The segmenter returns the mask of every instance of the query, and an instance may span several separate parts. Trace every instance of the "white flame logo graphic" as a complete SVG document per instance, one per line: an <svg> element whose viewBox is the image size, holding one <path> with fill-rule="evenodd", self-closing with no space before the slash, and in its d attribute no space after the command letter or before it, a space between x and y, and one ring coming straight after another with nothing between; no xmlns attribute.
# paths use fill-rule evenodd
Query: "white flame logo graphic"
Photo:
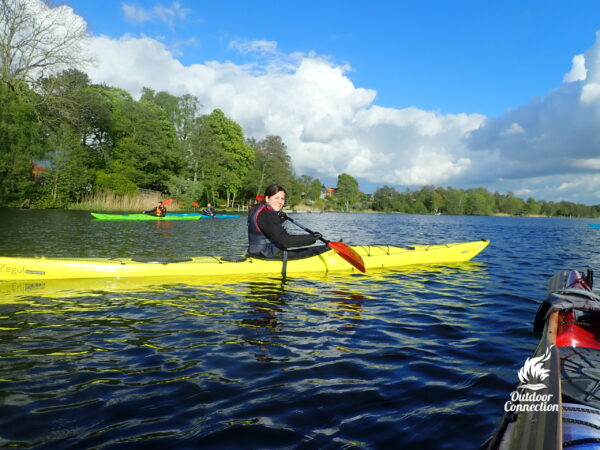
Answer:
<svg viewBox="0 0 600 450"><path fill-rule="evenodd" d="M529 384L529 379L538 379L539 381L543 381L549 376L550 370L543 368L543 363L549 359L551 354L551 350L554 344L546 349L546 351L544 355L536 357L528 358L518 373L518 377L523 384L520 388L527 388L533 390L538 390L546 387L546 385L542 383L534 384Z"/></svg>

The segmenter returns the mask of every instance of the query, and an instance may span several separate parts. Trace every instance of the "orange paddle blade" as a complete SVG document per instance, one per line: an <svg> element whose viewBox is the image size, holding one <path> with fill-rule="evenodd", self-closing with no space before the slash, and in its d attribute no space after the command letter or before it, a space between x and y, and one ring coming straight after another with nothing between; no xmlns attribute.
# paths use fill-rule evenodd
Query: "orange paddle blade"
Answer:
<svg viewBox="0 0 600 450"><path fill-rule="evenodd" d="M363 259L356 251L346 244L340 242L330 241L326 244L335 251L344 259L360 271L364 273L366 272Z"/></svg>
<svg viewBox="0 0 600 450"><path fill-rule="evenodd" d="M167 200L163 202L162 201L163 206L167 206L174 201L172 200L174 199L169 199Z"/></svg>
<svg viewBox="0 0 600 450"><path fill-rule="evenodd" d="M197 203L193 201L190 203L195 207L199 207L201 206Z"/></svg>

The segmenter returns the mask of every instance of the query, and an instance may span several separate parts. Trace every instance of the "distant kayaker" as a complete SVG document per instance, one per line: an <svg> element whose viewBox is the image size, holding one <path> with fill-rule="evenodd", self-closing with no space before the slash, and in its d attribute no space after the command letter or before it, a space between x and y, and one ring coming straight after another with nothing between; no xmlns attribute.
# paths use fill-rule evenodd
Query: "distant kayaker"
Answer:
<svg viewBox="0 0 600 450"><path fill-rule="evenodd" d="M163 217L166 215L167 211L166 207L163 204L163 202L160 202L159 204L152 209L148 211L146 211L143 213L159 217Z"/></svg>
<svg viewBox="0 0 600 450"><path fill-rule="evenodd" d="M292 235L287 232L283 225L287 215L282 211L285 203L286 190L278 184L272 184L266 188L264 196L251 212L248 218L248 236L249 244L248 255L270 258L284 258L284 252L289 248L310 246L323 236L319 233L298 235ZM327 250L327 246L319 246L303 249L292 250L288 252L288 258L293 259L315 255Z"/></svg>
<svg viewBox="0 0 600 450"><path fill-rule="evenodd" d="M206 208L202 211L202 214L205 215L213 217L217 216L216 215L216 211L214 207L213 207L211 203L208 203Z"/></svg>

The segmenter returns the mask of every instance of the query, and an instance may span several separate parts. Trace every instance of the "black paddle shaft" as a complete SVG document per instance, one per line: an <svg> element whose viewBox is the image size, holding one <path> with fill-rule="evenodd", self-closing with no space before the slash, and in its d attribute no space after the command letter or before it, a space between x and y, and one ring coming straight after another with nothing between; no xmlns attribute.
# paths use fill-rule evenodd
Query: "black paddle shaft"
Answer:
<svg viewBox="0 0 600 450"><path fill-rule="evenodd" d="M297 222L291 218L286 213L285 218L300 228L309 233L314 235L316 233L301 224ZM324 239L322 236L318 239L320 240L326 244L327 244L331 241Z"/></svg>

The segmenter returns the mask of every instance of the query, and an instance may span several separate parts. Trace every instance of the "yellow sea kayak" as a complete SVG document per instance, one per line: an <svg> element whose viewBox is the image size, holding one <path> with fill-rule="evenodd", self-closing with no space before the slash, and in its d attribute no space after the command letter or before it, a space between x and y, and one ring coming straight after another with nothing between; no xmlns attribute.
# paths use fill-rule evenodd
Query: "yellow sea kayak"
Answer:
<svg viewBox="0 0 600 450"><path fill-rule="evenodd" d="M131 258L77 259L67 259L0 257L0 281L11 280L85 279L94 278L150 277L189 276L213 276L255 274L278 274L282 272L282 261L261 259L250 257L236 260L220 257L203 256L174 261L139 261ZM470 242L437 245L418 245L407 247L381 246L356 246L352 247L363 259L367 270L419 264L436 264L468 261L486 248L490 241L481 240ZM335 271L356 271L354 267L333 251L328 251L319 255L287 262L286 273L326 272Z"/></svg>

